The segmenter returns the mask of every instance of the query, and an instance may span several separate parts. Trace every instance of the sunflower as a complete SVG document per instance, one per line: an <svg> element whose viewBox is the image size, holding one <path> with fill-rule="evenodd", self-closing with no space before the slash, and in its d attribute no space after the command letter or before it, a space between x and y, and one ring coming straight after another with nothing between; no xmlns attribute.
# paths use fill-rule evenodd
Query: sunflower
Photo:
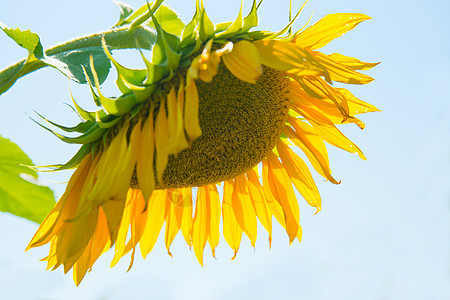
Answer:
<svg viewBox="0 0 450 300"><path fill-rule="evenodd" d="M150 61L142 55L147 69L128 69L113 59L104 40L103 49L118 71L117 85L123 95L110 99L101 93L92 59L91 66L94 82L89 82L98 111L85 111L74 100L74 106L84 121L72 128L52 124L66 131L81 133L76 137L68 137L55 133L63 142L83 144L74 158L58 169L76 168L63 195L36 232L27 249L51 243L49 254L45 259L49 268L55 269L63 265L65 273L72 269L77 286L102 253L114 246L113 266L127 253L132 252L131 267L138 244L144 258L151 252L165 222L165 244L170 255L169 246L180 231L202 265L206 242L211 247L213 257L220 238L219 225L223 221L223 236L236 255L244 233L255 247L258 220L267 231L271 243L273 216L286 230L290 243L302 236L295 188L312 207L321 210L321 198L307 165L292 147L300 148L316 171L330 182L338 184L331 174L325 142L365 158L361 150L339 131L335 124L354 123L362 129L364 125L355 115L378 110L373 106L360 100L346 89L333 87L331 83L366 84L374 79L359 72L377 65L339 54L326 55L317 50L369 18L362 14L334 14L326 16L311 27L292 33L290 28L301 9L285 28L278 32L251 31L258 23L257 11L261 2L254 1L250 12L244 18L241 10L235 21L214 25L208 17L202 3L197 2L195 15L178 36L161 25L156 13L163 1L157 1L152 7L144 6L130 18L130 31L149 20L158 33Z"/></svg>

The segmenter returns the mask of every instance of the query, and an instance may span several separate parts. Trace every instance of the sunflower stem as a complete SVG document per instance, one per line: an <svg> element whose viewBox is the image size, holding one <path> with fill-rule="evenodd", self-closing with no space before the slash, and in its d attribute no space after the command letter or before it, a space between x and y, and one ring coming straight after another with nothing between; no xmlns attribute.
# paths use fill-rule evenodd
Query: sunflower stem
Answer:
<svg viewBox="0 0 450 300"><path fill-rule="evenodd" d="M113 29L106 31L75 39L53 47L45 51L45 56L51 56L66 52L92 47L102 47L102 36L104 35L106 43L111 50L120 49L151 49L156 40L156 35L153 30L140 26L131 30L127 27L125 28ZM37 59L32 60L24 59L9 67L0 72L0 95L10 88L17 79L41 68L48 66L45 62Z"/></svg>

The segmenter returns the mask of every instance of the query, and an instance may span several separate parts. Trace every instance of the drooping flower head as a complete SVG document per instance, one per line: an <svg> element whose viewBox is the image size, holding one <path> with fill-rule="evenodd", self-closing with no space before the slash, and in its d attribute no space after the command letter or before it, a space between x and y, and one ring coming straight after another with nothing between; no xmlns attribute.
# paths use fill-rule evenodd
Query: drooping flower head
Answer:
<svg viewBox="0 0 450 300"><path fill-rule="evenodd" d="M236 255L244 233L254 247L257 236L257 218L267 231L271 243L273 216L286 229L290 243L301 238L302 232L299 221L299 208L294 187L311 206L321 209L321 199L308 167L291 147L296 146L304 153L315 170L330 182L338 184L331 174L325 142L365 158L361 150L339 131L335 124L354 123L362 129L364 125L355 115L378 110L375 107L358 99L345 89L333 87L331 83L366 84L374 79L359 72L377 65L339 54L326 55L317 50L370 17L360 14L335 14L326 16L311 27L292 34L290 29L296 17L280 32L251 31L258 24L257 11L260 3L254 1L250 13L244 18L241 10L235 21L214 25L209 19L202 4L198 1L193 19L180 32L163 26L155 15L163 1L157 1L152 7L144 6L128 18L130 30L150 19L158 35L149 60L142 56L147 68L142 70L126 68L113 59L104 41L104 50L118 71L117 86L123 94L116 98L108 98L102 94L92 61L91 70L95 79L91 86L95 102L101 109L93 112L84 110L74 102L74 106L84 121L71 129L51 123L66 131L79 132L80 136L70 138L57 134L63 141L83 145L73 159L58 169L76 168L62 197L41 225L27 248L35 247L50 243L50 253L45 259L49 268L55 269L62 265L66 273L73 268L74 280L78 285L102 253L115 246L115 254L112 265L131 250L133 259L137 245L144 258L153 248L164 223L166 250L180 231L202 265L205 245L209 243L213 255L220 238L219 225L223 221L223 236ZM197 190L196 199L192 199L192 188ZM223 190L221 198L217 187Z"/></svg>

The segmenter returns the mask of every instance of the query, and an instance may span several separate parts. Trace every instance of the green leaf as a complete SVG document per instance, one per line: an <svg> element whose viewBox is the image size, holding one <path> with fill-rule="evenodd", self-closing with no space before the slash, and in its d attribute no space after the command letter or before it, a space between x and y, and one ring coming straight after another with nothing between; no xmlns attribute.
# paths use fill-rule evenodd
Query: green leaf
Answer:
<svg viewBox="0 0 450 300"><path fill-rule="evenodd" d="M3 72L0 73L0 94L1 94L10 88L18 78L37 69L38 69L46 65L38 59L43 57L43 49L38 35L29 30L23 31L17 28L13 29L6 27L4 24L0 23L0 28L12 39L20 46L28 50L28 55L27 59L16 64L7 69Z"/></svg>
<svg viewBox="0 0 450 300"><path fill-rule="evenodd" d="M43 48L39 36L35 33L33 33L29 30L23 31L18 28L14 29L8 28L4 24L0 23L0 28L12 39L18 44L29 51L29 57L32 55L39 59L43 57L44 53L43 52Z"/></svg>
<svg viewBox="0 0 450 300"><path fill-rule="evenodd" d="M184 30L185 25L174 11L170 8L162 4L154 14L160 25L165 32L178 36L181 36L181 32ZM153 21L149 21L148 25L153 28L155 28Z"/></svg>
<svg viewBox="0 0 450 300"><path fill-rule="evenodd" d="M67 51L43 58L42 61L51 66L57 69L70 79L82 84L88 83L83 69L83 66L87 71L90 80L94 81L93 75L89 67L90 63L90 57L93 56L95 70L98 76L100 84L105 81L109 73L111 66L111 62L101 47L89 47L71 51Z"/></svg>
<svg viewBox="0 0 450 300"><path fill-rule="evenodd" d="M53 207L55 203L53 191L49 188L41 184L37 179L37 172L22 165L32 165L32 160L16 145L7 139L0 137L0 211L11 213L15 215L38 223L42 222L45 217Z"/></svg>

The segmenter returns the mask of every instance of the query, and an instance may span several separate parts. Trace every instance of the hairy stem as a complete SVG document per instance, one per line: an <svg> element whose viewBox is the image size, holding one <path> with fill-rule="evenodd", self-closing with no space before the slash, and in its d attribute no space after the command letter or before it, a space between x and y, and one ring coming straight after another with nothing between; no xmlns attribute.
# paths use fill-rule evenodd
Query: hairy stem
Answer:
<svg viewBox="0 0 450 300"><path fill-rule="evenodd" d="M104 36L106 43L111 50L120 49L151 49L156 40L156 35L151 29L140 26L130 30L128 27L109 30L104 32L94 34L80 38L75 39L53 47L45 51L45 55L50 56L69 51L91 47L101 47L102 36ZM22 60L0 72L0 95L9 89L17 79L39 69L47 66L47 64L40 60L34 58L28 60L26 59Z"/></svg>

